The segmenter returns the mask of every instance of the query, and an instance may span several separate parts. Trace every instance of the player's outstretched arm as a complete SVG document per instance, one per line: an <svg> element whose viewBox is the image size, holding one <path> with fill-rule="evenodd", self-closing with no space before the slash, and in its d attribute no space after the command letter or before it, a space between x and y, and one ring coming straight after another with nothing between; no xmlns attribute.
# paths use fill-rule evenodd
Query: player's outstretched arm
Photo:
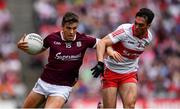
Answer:
<svg viewBox="0 0 180 109"><path fill-rule="evenodd" d="M92 72L93 70L92 76L93 74L93 77L97 78L98 76L102 74L103 77L104 67L104 65L103 60L106 48L108 46L112 45L112 43L111 39L107 36L106 37L102 39L99 41L98 42L96 48L97 56L97 60L98 62L96 66L91 69Z"/></svg>
<svg viewBox="0 0 180 109"><path fill-rule="evenodd" d="M105 36L104 38L99 41L98 42L96 51L97 53L97 61L103 62L105 51L106 53L107 47L108 47L112 45L113 43L109 36ZM114 49L110 49L110 50L111 53L112 51L111 50L112 50Z"/></svg>

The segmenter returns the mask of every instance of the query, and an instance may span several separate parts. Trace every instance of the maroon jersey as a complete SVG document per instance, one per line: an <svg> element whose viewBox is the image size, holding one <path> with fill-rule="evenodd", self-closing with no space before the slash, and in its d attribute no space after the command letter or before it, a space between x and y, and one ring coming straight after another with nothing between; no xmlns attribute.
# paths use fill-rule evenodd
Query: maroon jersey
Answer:
<svg viewBox="0 0 180 109"><path fill-rule="evenodd" d="M43 46L47 48L50 48L49 52L48 63L45 67L43 72L41 76L41 79L49 83L58 85L73 86L73 85L76 81L78 78L80 66L82 65L84 55L87 48L92 48L95 46L96 42L96 38L91 37L84 35L86 34L81 34L77 32L74 41L65 41L63 38L62 32L57 32L49 35L44 39L44 44Z"/></svg>

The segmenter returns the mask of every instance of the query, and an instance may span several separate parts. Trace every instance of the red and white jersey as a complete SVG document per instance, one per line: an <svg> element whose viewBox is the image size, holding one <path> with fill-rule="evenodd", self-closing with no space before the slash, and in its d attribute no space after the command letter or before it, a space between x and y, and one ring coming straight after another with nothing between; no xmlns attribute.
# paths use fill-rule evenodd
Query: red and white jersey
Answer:
<svg viewBox="0 0 180 109"><path fill-rule="evenodd" d="M122 56L123 57L123 61L121 62L116 62L113 58L109 56L104 60L107 68L109 68L111 71L116 72L122 74L126 73L133 72L137 71L138 67L138 62L140 54L142 54L146 46L148 46L152 40L152 36L149 30L148 31L146 35L142 38L141 39L135 36L133 36L134 24L121 24L116 30L109 34L108 35L112 41L113 42L113 46L112 46L114 50L119 52Z"/></svg>

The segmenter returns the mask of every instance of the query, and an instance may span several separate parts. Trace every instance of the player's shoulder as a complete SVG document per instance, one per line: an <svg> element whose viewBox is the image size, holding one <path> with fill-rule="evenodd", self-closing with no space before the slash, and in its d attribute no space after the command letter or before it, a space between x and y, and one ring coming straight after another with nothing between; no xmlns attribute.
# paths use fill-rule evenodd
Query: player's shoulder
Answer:
<svg viewBox="0 0 180 109"><path fill-rule="evenodd" d="M88 35L84 33L79 33L78 31L76 34L78 39L89 39L90 38L94 39L96 38L91 35Z"/></svg>
<svg viewBox="0 0 180 109"><path fill-rule="evenodd" d="M86 34L84 33L76 32L77 37L86 37Z"/></svg>
<svg viewBox="0 0 180 109"><path fill-rule="evenodd" d="M117 29L117 31L120 31L121 29L121 33L128 34L132 31L132 28L133 24L127 23L123 23L125 24L121 24Z"/></svg>
<svg viewBox="0 0 180 109"><path fill-rule="evenodd" d="M131 31L132 24L124 23L126 24L120 24L122 25L118 26L116 30L112 32L112 35L113 37L118 35L121 34L121 37L127 35L125 34L129 33L130 29Z"/></svg>
<svg viewBox="0 0 180 109"><path fill-rule="evenodd" d="M47 35L47 37L51 37L55 36L60 35L60 31L55 31L57 32L53 32Z"/></svg>
<svg viewBox="0 0 180 109"><path fill-rule="evenodd" d="M53 32L47 35L45 38L52 39L53 39L60 36L60 31L56 31L58 32Z"/></svg>
<svg viewBox="0 0 180 109"><path fill-rule="evenodd" d="M126 30L130 29L132 26L132 24L128 23L123 23L125 24L122 24L117 28L121 29L119 28Z"/></svg>

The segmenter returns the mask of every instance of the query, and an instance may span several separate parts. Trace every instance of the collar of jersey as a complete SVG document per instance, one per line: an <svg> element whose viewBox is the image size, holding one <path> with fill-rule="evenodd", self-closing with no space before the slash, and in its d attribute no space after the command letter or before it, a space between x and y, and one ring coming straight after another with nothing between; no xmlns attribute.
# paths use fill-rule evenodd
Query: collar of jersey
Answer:
<svg viewBox="0 0 180 109"><path fill-rule="evenodd" d="M66 41L64 38L63 31L60 31L60 35L62 40L65 41ZM75 36L73 40L74 42L76 39L76 33Z"/></svg>

